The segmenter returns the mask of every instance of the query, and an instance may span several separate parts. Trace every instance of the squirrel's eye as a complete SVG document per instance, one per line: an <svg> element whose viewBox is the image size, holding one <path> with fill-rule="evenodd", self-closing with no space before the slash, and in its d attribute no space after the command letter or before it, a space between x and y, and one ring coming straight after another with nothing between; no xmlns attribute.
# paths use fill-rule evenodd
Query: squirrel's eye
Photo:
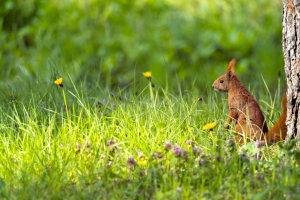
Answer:
<svg viewBox="0 0 300 200"><path fill-rule="evenodd" d="M224 81L225 80L220 80L220 83L223 83Z"/></svg>

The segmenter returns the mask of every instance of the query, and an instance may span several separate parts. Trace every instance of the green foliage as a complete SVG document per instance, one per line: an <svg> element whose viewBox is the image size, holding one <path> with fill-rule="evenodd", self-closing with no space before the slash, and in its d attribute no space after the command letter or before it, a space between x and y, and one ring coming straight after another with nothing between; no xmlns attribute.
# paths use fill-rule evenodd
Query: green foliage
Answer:
<svg viewBox="0 0 300 200"><path fill-rule="evenodd" d="M283 71L283 64L281 42L281 2L278 0L269 5L269 1L249 2L244 0L234 1L168 1L154 1L150 0L138 1L100 1L96 0L86 1L16 1L6 0L1 3L5 8L0 14L2 29L0 51L1 57L0 66L5 70L2 75L9 87L17 88L24 85L24 80L34 81L45 85L59 76L69 76L76 82L84 82L90 85L98 84L115 88L124 88L130 85L144 71L152 71L158 82L164 85L168 84L172 88L176 87L174 79L184 83L189 87L195 83L202 91L211 84L214 79L225 72L228 61L234 57L238 59L237 71L244 83L257 83L263 75L268 85L277 85L277 75L279 71Z"/></svg>

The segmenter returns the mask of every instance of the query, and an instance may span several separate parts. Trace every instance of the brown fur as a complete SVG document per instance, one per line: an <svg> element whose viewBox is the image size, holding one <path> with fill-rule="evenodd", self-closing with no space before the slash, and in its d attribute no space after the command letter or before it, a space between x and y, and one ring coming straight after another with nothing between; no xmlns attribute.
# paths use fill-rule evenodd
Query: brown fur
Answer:
<svg viewBox="0 0 300 200"><path fill-rule="evenodd" d="M287 132L286 120L287 114L287 98L286 93L285 93L282 99L282 106L283 110L281 115L277 122L274 125L270 131L266 133L264 137L268 144L276 143L277 142L282 140L286 138Z"/></svg>
<svg viewBox="0 0 300 200"><path fill-rule="evenodd" d="M257 102L247 89L243 85L238 78L234 73L235 60L234 59L229 63L227 73L218 78L213 84L212 86L215 90L223 92L228 92L228 97L229 115L227 119L227 128L229 128L230 123L234 120L235 127L235 131L237 134L235 138L237 143L243 143L247 140L254 140L254 141L263 139L263 133L268 132L268 128L261 110Z"/></svg>

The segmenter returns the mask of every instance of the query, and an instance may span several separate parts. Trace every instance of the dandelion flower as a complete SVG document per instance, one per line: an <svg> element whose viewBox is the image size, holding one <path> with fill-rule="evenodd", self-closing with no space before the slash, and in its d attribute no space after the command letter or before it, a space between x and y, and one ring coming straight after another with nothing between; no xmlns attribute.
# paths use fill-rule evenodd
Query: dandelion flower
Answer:
<svg viewBox="0 0 300 200"><path fill-rule="evenodd" d="M217 122L215 122L207 124L202 127L202 130L211 130L216 126Z"/></svg>
<svg viewBox="0 0 300 200"><path fill-rule="evenodd" d="M142 154L139 156L139 157L137 162L139 166L145 166L146 165L148 161L148 157Z"/></svg>
<svg viewBox="0 0 300 200"><path fill-rule="evenodd" d="M57 79L54 81L55 84L61 86L59 87L63 87L63 79L61 78Z"/></svg>
<svg viewBox="0 0 300 200"><path fill-rule="evenodd" d="M143 75L144 77L149 79L150 77L151 79L152 73L148 71L146 72L144 72Z"/></svg>

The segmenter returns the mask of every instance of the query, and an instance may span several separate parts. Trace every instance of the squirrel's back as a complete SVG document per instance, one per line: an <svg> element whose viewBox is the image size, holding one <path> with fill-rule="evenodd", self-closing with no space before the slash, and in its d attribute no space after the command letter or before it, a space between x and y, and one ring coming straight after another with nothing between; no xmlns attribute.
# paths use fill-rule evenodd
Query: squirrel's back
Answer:
<svg viewBox="0 0 300 200"><path fill-rule="evenodd" d="M254 140L258 140L262 139L263 133L268 132L268 128L263 114L256 100L251 94L238 79L234 72L235 62L237 62L233 59L228 66L227 72L216 80L213 84L213 88L218 91L224 92L228 92L228 97L229 115L227 119L228 126L233 120L235 123L235 132L237 133L236 140L237 142L242 143L248 139Z"/></svg>

